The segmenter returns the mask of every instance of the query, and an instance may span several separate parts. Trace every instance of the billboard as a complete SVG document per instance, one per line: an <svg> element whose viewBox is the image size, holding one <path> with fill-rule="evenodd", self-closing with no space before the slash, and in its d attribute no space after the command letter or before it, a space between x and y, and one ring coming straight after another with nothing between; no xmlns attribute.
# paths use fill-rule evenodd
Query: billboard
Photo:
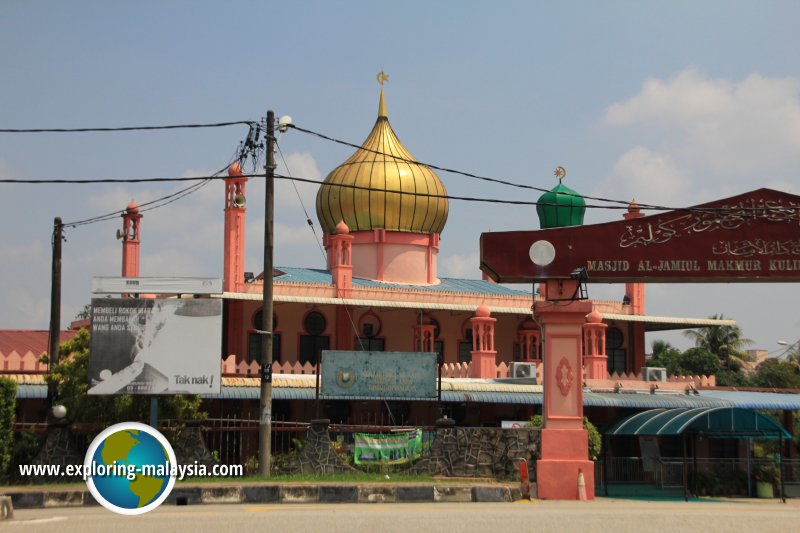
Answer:
<svg viewBox="0 0 800 533"><path fill-rule="evenodd" d="M491 232L481 234L481 269L498 282L519 283L552 279L569 279L576 269L585 268L590 282L800 282L800 196L767 189L759 190L685 209L607 223L529 231Z"/></svg>
<svg viewBox="0 0 800 533"><path fill-rule="evenodd" d="M322 369L320 396L324 398L357 399L394 398L401 399L435 399L437 395L437 357L436 353L420 352L392 352L338 351L324 350L321 357Z"/></svg>
<svg viewBox="0 0 800 533"><path fill-rule="evenodd" d="M141 277L137 278L125 277L93 277L92 282L92 292L96 294L104 293L109 294L137 294L142 293L151 294L223 294L222 278L159 277Z"/></svg>
<svg viewBox="0 0 800 533"><path fill-rule="evenodd" d="M123 299L97 298L92 300L92 332L88 365L89 395L118 394L212 394L220 392L220 362L222 342L222 299Z"/></svg>

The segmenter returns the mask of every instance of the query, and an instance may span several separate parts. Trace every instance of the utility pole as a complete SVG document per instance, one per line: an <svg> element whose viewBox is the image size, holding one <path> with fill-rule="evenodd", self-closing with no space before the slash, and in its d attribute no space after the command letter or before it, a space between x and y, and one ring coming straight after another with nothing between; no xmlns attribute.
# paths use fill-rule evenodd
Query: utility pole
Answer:
<svg viewBox="0 0 800 533"><path fill-rule="evenodd" d="M51 284L51 304L49 338L49 372L52 373L53 367L58 363L59 355L60 331L61 285L62 244L63 236L63 225L60 217L55 217L54 222L54 228L52 236L52 261ZM57 389L54 383L48 383L47 402L48 414L57 396Z"/></svg>
<svg viewBox="0 0 800 533"><path fill-rule="evenodd" d="M273 340L272 336L273 314L273 257L274 185L274 172L276 167L274 155L275 151L275 122L274 111L268 110L266 121L265 214L264 243L263 296L263 306L262 311L263 321L261 326L262 342L260 403L259 444L259 476L264 477L270 477L271 455L272 407L272 354Z"/></svg>

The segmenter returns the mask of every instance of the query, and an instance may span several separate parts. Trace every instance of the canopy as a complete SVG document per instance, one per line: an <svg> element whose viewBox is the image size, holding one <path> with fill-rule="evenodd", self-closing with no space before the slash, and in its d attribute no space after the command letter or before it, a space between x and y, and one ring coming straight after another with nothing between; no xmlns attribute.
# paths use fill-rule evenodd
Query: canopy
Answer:
<svg viewBox="0 0 800 533"><path fill-rule="evenodd" d="M695 408L653 409L629 416L617 422L603 433L607 436L675 436L687 433L699 435L708 438L784 438L791 439L791 435L779 424L767 416L748 409L729 407L702 407Z"/></svg>

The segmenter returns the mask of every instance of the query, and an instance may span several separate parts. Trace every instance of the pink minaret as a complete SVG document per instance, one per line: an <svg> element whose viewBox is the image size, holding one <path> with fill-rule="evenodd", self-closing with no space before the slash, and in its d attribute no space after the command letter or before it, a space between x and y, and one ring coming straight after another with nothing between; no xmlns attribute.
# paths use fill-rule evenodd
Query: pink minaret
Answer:
<svg viewBox="0 0 800 533"><path fill-rule="evenodd" d="M236 292L244 283L244 256L246 209L245 185L248 179L242 176L242 171L239 163L235 162L228 167L228 178L225 178L225 201L224 236L223 290L227 292Z"/></svg>
<svg viewBox="0 0 800 533"><path fill-rule="evenodd" d="M139 212L136 202L132 200L122 215L123 221L123 231L117 235L123 239L122 260L122 277L138 277L140 273L140 230L141 220L143 216Z"/></svg>
<svg viewBox="0 0 800 533"><path fill-rule="evenodd" d="M475 378L497 378L496 357L497 353L495 349L494 340L494 331L496 319L491 316L490 308L483 303L475 310L475 316L470 319L472 329L473 343L473 350L471 351L472 361L470 367L470 377Z"/></svg>
<svg viewBox="0 0 800 533"><path fill-rule="evenodd" d="M352 242L354 238L350 233L349 228L343 220L336 225L334 233L328 237L328 255L329 267L331 271L333 283L337 291L337 297L344 298L349 298L352 293Z"/></svg>
<svg viewBox="0 0 800 533"><path fill-rule="evenodd" d="M594 310L586 316L587 323L583 325L584 336L583 343L584 354L583 355L583 361L587 379L597 379L601 380L608 379L605 333L608 326L604 324L602 315L598 310Z"/></svg>

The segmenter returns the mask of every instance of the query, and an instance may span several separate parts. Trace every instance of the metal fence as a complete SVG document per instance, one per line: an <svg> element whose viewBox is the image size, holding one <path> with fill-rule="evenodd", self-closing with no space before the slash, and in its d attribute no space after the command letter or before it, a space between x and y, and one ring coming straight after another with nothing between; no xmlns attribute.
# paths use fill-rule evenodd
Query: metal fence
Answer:
<svg viewBox="0 0 800 533"><path fill-rule="evenodd" d="M250 413L243 416L233 415L226 418L210 418L202 422L201 430L207 447L216 460L222 464L233 465L244 465L246 474L255 474L258 469L259 420ZM354 424L330 424L329 431L332 443L345 461L353 460L355 433L379 434L407 432L419 427L423 428L423 450L427 450L435 432L435 427L411 424L405 425L392 425L389 419L371 415L364 417L364 423ZM282 467L300 447L310 425L309 423L273 419L271 433L273 466ZM175 433L181 425L180 421L164 420L160 429L168 435ZM408 469L408 464L381 465L381 471L394 472Z"/></svg>
<svg viewBox="0 0 800 533"><path fill-rule="evenodd" d="M687 458L685 466L687 481L690 487L694 488L696 482L702 491L704 485L714 485L719 492L731 495L754 495L754 483L767 472L772 472L775 478L766 480L778 484L777 476L780 468L785 485L800 484L800 459L784 459L781 465L776 460L760 458L756 459L739 458L735 459ZM596 463L595 468L596 479L602 484L651 484L663 489L682 488L684 483L684 460L680 457L664 457L647 462L641 457L610 457Z"/></svg>

